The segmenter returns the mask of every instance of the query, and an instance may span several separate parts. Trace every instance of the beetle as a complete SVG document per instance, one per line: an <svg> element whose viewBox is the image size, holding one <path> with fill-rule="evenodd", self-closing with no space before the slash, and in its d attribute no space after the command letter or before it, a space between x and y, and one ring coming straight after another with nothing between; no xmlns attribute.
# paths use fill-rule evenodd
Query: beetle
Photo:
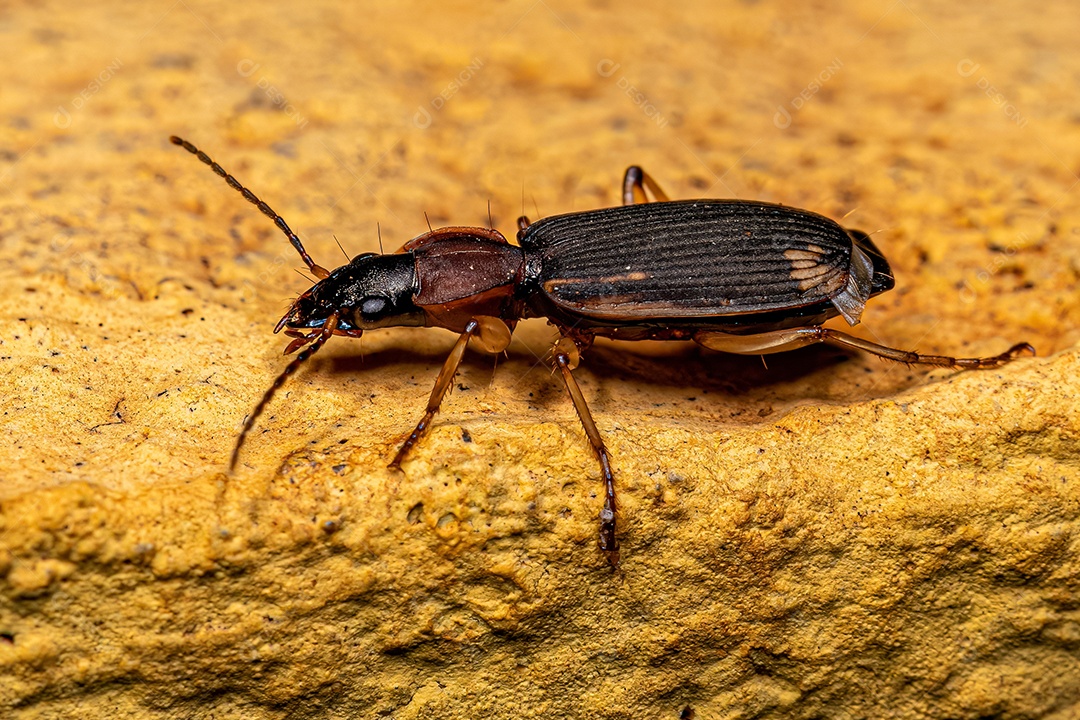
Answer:
<svg viewBox="0 0 1080 720"><path fill-rule="evenodd" d="M244 422L228 466L232 472L247 434L284 380L335 335L355 338L370 330L403 326L441 327L460 334L438 375L421 419L388 466L396 471L431 424L470 343L489 354L505 351L518 320L543 316L560 331L552 353L552 365L563 382L599 464L604 490L598 545L612 566L619 564L615 483L609 453L572 371L597 336L623 340L689 340L718 351L750 355L781 352L821 342L864 351L895 361L958 368L993 368L1035 351L1031 345L1020 342L999 355L974 359L929 355L887 347L822 325L840 315L851 326L858 324L868 299L894 287L890 265L868 235L813 212L770 203L738 200L670 200L653 178L636 165L626 171L622 187L623 206L552 216L533 222L519 217L516 246L494 228L444 227L419 235L392 254L363 253L331 271L315 263L284 219L193 144L173 135L169 140L193 154L278 225L318 281L298 297L273 329L292 338L284 354L300 353L284 368Z"/></svg>

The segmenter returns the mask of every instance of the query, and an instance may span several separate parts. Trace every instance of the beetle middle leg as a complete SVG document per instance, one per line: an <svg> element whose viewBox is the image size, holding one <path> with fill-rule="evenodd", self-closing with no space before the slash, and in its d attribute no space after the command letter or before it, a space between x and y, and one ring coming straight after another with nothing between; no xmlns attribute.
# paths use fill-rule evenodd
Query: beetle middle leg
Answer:
<svg viewBox="0 0 1080 720"><path fill-rule="evenodd" d="M447 392L460 365L470 339L475 339L484 351L494 353L501 352L509 345L511 332L507 324L498 318L482 316L470 320L456 342L440 371L430 395L425 413L413 431L405 441L388 467L393 470L400 470L400 466L412 448L424 435Z"/></svg>
<svg viewBox="0 0 1080 720"><path fill-rule="evenodd" d="M623 187L623 205L629 205L647 203L646 187L651 193L656 201L666 202L670 199L654 179L639 166L634 165L628 168L624 176Z"/></svg>
<svg viewBox="0 0 1080 720"><path fill-rule="evenodd" d="M600 464L601 476L605 486L605 500L600 515L599 547L605 554L613 567L617 566L619 561L619 546L616 536L616 504L614 479L606 446L592 417L580 388L572 374L572 369L577 366L578 350L570 338L562 338L554 347L554 363L561 376L593 450Z"/></svg>

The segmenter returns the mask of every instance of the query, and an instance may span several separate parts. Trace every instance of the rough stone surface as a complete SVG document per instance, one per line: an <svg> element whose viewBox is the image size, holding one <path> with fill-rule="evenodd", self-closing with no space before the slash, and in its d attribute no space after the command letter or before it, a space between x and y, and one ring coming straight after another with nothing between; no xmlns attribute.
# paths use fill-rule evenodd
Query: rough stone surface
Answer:
<svg viewBox="0 0 1080 720"><path fill-rule="evenodd" d="M1080 486L1078 428L1080 282L1076 20L1071 4L988 3L966 12L911 3L684 5L678 13L655 3L405 3L354 7L314 1L291 8L188 3L8 7L0 24L5 73L0 94L0 449L0 715L24 718L819 718L1080 718ZM642 163L673 197L738 196L808 207L869 231L894 263L898 288L869 305L863 336L931 353L993 354L1026 339L1040 356L984 373L909 368L822 347L770 358L735 358L682 346L597 344L577 374L615 459L624 561L614 573L597 550L598 472L566 397L542 361L553 335L541 322L524 323L503 360L470 355L432 432L397 475L384 467L421 411L452 336L413 328L333 342L285 387L257 424L234 476L224 470L240 422L285 363L273 324L306 282L291 272L301 263L271 223L166 137L174 132L198 143L287 218L319 262L377 247L376 223L389 250L434 224L482 224L510 230L522 210L533 216L616 204L622 168Z"/></svg>

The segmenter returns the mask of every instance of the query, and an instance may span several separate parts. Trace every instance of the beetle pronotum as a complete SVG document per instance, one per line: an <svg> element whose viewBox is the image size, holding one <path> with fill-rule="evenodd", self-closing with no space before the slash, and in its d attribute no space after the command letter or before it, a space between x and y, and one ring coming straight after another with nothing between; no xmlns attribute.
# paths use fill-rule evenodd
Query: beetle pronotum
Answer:
<svg viewBox="0 0 1080 720"><path fill-rule="evenodd" d="M285 367L244 422L229 463L232 471L249 430L284 380L333 336L359 337L367 330L399 326L441 327L460 333L436 380L424 413L389 465L396 470L432 423L470 342L488 354L506 349L518 320L543 316L560 331L551 356L599 463L605 497L600 516L599 546L613 566L618 563L615 483L608 452L572 371L596 336L625 340L691 340L710 349L739 354L770 354L822 342L862 350L894 361L960 368L991 368L1035 351L1028 343L1019 343L999 355L980 358L957 358L897 350L822 325L839 314L850 326L858 323L869 298L894 287L890 265L868 236L815 213L768 203L728 200L670 201L654 180L636 165L625 171L622 206L554 216L533 223L519 217L516 246L496 230L478 227L444 227L417 236L393 254L363 253L332 272L314 262L283 218L194 145L173 135L171 142L188 150L275 222L319 281L299 296L273 329L292 338L284 354L300 353Z"/></svg>

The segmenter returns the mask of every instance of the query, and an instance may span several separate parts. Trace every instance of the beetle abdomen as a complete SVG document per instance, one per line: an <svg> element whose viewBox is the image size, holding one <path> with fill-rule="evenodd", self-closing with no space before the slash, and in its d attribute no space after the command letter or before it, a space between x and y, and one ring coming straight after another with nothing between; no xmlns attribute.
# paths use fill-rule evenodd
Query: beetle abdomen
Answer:
<svg viewBox="0 0 1080 720"><path fill-rule="evenodd" d="M537 281L541 290L555 305L573 313L604 320L711 317L748 314L809 306L853 294L858 313L869 294L873 268L858 250L853 255L853 238L836 222L811 212L767 203L724 200L698 200L649 203L544 218L529 226L520 241L528 255L541 258Z"/></svg>

